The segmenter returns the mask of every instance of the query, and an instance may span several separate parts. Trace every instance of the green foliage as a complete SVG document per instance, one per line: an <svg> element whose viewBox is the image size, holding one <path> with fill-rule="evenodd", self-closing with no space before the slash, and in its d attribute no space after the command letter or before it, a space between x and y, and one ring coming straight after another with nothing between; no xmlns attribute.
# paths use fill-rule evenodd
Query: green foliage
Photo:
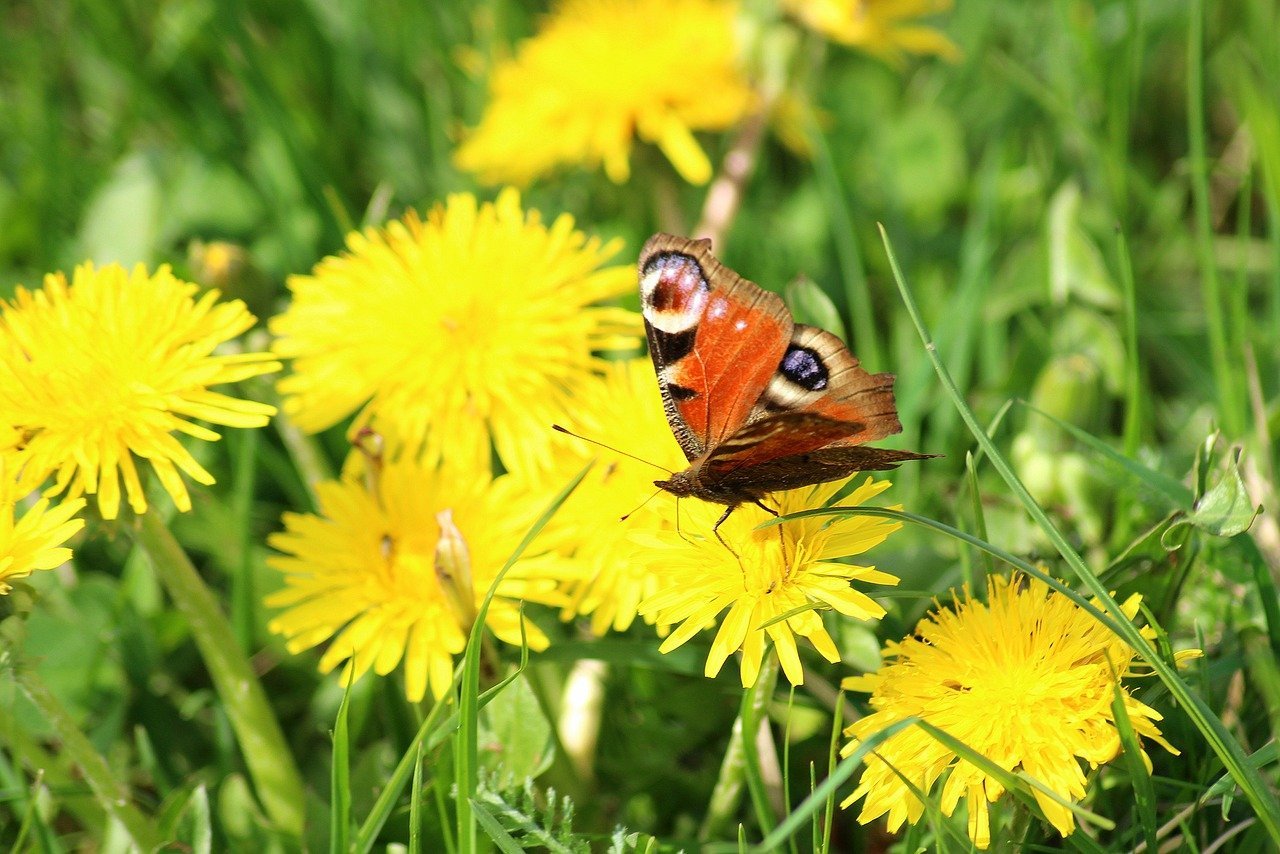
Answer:
<svg viewBox="0 0 1280 854"><path fill-rule="evenodd" d="M281 585L263 544L284 511L310 507L312 473L341 468L343 425L309 442L282 426L194 450L218 481L195 492L192 514L150 514L139 528L92 519L71 568L33 576L0 601L0 846L23 850L375 850L671 851L718 843L760 851L966 850L965 815L943 816L934 793L919 824L892 841L835 806L852 790L863 752L837 759L845 703L862 713L863 695L836 700L839 679L876 664L879 644L909 635L921 614L960 585L1013 566L1045 576L1116 623L1114 603L1141 592L1158 641L1134 638L1155 674L1131 690L1156 710L1176 756L1146 742L1149 772L1121 703L1114 707L1125 755L1092 775L1079 831L1065 843L1021 801L993 812L993 847L1272 851L1280 831L1275 799L1280 729L1280 489L1280 14L1272 0L1172 3L1155 0L965 0L935 22L963 49L956 63L910 58L898 66L800 34L790 74L800 104L791 131L809 142L805 155L767 131L740 210L717 253L746 276L786 295L798 318L845 334L868 369L896 373L903 446L946 456L893 474L905 528L873 553L874 564L903 578L880 623L849 625L822 614L844 657L836 666L805 652L806 683L787 707L785 685L751 706L733 676L702 677L702 646L660 655L649 625L594 641L546 611L530 615L554 641L545 654L493 650L477 629L445 703L412 706L394 674L349 685L270 633L263 596ZM57 0L0 7L0 297L85 259L172 264L181 275L204 282L197 246L220 239L244 251L246 270L220 286L266 318L286 304L286 281L342 247L345 232L477 187L451 160L454 144L482 113L487 73L538 21L548 4L166 0ZM654 150L638 147L629 184L574 169L526 189L524 199L549 219L567 210L588 233L624 239L623 264L651 232L696 221L704 190L679 184ZM598 743L582 767L568 759L559 730L570 672L583 659L603 663ZM766 725L774 741L750 739L732 798L717 802L736 721ZM1190 671L1174 671L1171 649L1204 648ZM733 135L698 137L717 164ZM1025 802L1036 784L1005 775ZM245 396L271 399L269 384L248 385Z"/></svg>

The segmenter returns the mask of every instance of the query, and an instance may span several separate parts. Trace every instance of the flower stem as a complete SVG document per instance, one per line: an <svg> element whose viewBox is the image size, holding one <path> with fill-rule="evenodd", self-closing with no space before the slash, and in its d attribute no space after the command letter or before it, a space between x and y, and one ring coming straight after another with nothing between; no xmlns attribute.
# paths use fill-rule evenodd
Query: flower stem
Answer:
<svg viewBox="0 0 1280 854"><path fill-rule="evenodd" d="M740 206L746 183L754 169L760 146L767 114L765 106L746 119L731 148L725 156L720 174L713 181L708 190L699 222L692 235L696 238L709 238L715 247L721 244Z"/></svg>
<svg viewBox="0 0 1280 854"><path fill-rule="evenodd" d="M59 740L61 754L77 766L101 807L123 827L138 850L151 851L159 847L163 837L155 824L130 803L128 787L111 772L106 762L75 723L71 716L36 673L28 667L20 666L13 669L15 679Z"/></svg>
<svg viewBox="0 0 1280 854"><path fill-rule="evenodd" d="M237 737L246 764L264 808L281 831L300 837L303 831L304 805L302 780L273 711L218 602L168 528L152 513L136 516L132 530L137 544L145 551L175 605L186 618L192 634Z"/></svg>
<svg viewBox="0 0 1280 854"><path fill-rule="evenodd" d="M735 722L703 823L699 831L699 840L704 842L718 837L724 827L728 826L736 816L750 764L754 764L744 734L749 727L753 743L759 727L769 725L763 713L768 699L772 695L778 672L778 663L775 654L766 654L762 661L760 671L753 686L747 689L743 705ZM757 811L764 807L761 825L772 824L766 805L756 803Z"/></svg>

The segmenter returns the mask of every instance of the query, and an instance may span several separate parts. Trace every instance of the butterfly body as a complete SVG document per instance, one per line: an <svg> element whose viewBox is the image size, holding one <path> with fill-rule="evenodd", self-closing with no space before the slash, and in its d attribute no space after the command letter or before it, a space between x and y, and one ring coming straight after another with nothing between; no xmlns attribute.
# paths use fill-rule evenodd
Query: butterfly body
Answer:
<svg viewBox="0 0 1280 854"><path fill-rule="evenodd" d="M771 492L841 479L857 471L895 468L898 463L929 455L868 447L864 444L901 431L892 396L893 375L867 373L836 335L818 328L795 323L781 299L723 266L711 253L710 242L657 233L644 245L639 260L641 301L650 350L669 424L691 465L655 485L678 496L690 496L732 507L759 499Z"/></svg>

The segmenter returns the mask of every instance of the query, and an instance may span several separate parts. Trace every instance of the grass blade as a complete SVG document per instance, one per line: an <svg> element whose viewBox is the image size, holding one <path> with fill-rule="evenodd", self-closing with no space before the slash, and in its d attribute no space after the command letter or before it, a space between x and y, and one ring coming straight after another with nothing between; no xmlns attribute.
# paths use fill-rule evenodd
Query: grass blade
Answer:
<svg viewBox="0 0 1280 854"><path fill-rule="evenodd" d="M850 779L865 757L890 738L907 727L919 722L918 718L910 717L894 723L861 741L853 752L839 763L831 775L814 789L806 799L758 844L750 849L755 854L778 851L784 843L808 824L812 815L825 806L829 799L833 799L837 789Z"/></svg>
<svg viewBox="0 0 1280 854"><path fill-rule="evenodd" d="M1225 431L1233 438L1242 436L1244 423L1244 395L1239 384L1244 372L1232 366L1229 335L1214 252L1204 108L1204 76L1203 72L1204 8L1202 0L1193 0L1189 5L1189 24L1187 54L1187 106L1190 174L1195 215L1197 255L1203 287L1202 299L1216 389L1218 393L1217 415Z"/></svg>
<svg viewBox="0 0 1280 854"><path fill-rule="evenodd" d="M1145 764L1140 744L1128 715L1124 700L1125 694L1118 676L1112 667L1114 693L1112 701L1112 715L1122 746L1122 760L1133 786L1139 824L1143 833L1148 851L1158 851L1158 826L1156 816L1156 798L1150 774Z"/></svg>
<svg viewBox="0 0 1280 854"><path fill-rule="evenodd" d="M348 852L351 821L349 707L352 682L349 672L347 683L335 720L331 764L330 851L336 854Z"/></svg>
<svg viewBox="0 0 1280 854"><path fill-rule="evenodd" d="M461 670L461 683L459 687L459 728L455 748L455 779L457 786L457 848L464 854L473 854L477 849L477 818L473 808L478 781L478 714L480 706L479 674L482 648L488 610L499 586L507 573L585 477L594 463L589 463L555 496L521 541L496 575L478 609L470 633Z"/></svg>
<svg viewBox="0 0 1280 854"><path fill-rule="evenodd" d="M1189 511L1194 497L1192 491L1175 478L1142 465L1131 458L1118 452L1091 434L1075 425L1060 419L1024 401L1018 401L1023 407L1050 421L1113 466L1156 494L1166 505L1166 509Z"/></svg>

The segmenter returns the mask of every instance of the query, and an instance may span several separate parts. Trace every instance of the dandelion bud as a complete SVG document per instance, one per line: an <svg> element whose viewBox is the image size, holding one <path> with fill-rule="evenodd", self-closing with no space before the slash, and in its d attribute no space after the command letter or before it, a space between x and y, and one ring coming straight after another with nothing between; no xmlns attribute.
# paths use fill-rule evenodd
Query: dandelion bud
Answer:
<svg viewBox="0 0 1280 854"><path fill-rule="evenodd" d="M453 521L451 509L444 509L435 515L441 532L435 548L434 565L436 576L448 607L464 630L469 630L476 617L469 550L465 539Z"/></svg>

